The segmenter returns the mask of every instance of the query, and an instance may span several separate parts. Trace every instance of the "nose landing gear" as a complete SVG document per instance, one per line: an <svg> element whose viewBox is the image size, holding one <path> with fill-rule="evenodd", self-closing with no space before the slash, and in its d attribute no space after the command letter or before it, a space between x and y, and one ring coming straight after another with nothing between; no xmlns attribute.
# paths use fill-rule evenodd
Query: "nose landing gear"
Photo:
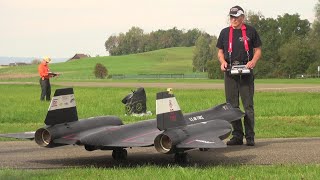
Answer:
<svg viewBox="0 0 320 180"><path fill-rule="evenodd" d="M182 164L186 164L190 162L190 157L188 153L184 152L177 152L179 153L175 153L174 158L175 163Z"/></svg>
<svg viewBox="0 0 320 180"><path fill-rule="evenodd" d="M122 148L116 148L118 149L114 149L112 153L112 156L114 160L126 160L127 158L127 150Z"/></svg>

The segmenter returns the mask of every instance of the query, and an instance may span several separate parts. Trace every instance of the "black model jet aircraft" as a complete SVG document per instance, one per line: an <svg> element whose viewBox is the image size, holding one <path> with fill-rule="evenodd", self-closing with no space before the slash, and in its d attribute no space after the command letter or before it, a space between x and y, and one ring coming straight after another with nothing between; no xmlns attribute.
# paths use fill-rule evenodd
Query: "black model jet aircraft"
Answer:
<svg viewBox="0 0 320 180"><path fill-rule="evenodd" d="M156 119L146 120L130 124L124 124L117 116L104 116L88 118L89 119L78 120L76 105L73 88L65 88L56 90L49 107L45 122L45 126L33 132L20 133L0 134L1 137L7 137L20 138L34 140L38 145L49 148L52 148L65 145L82 145L87 151L99 150L113 150L112 157L117 160L121 160L126 159L127 155L126 148L155 146L155 149L159 152L167 154L175 154L174 158L177 163L188 162L188 154L184 151L197 148L201 149L226 147L222 140L228 137L231 131L231 126L230 122L241 118L244 114L240 109L234 108L228 103L222 104L206 110L191 113L183 115L177 102L170 88L168 91L157 93L156 106Z"/></svg>

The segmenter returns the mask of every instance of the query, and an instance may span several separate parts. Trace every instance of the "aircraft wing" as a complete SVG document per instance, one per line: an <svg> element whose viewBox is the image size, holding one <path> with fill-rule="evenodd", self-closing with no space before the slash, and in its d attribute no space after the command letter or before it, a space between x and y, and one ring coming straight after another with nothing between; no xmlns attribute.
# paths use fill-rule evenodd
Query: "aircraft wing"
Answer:
<svg viewBox="0 0 320 180"><path fill-rule="evenodd" d="M0 134L0 137L12 138L21 139L26 139L33 140L35 135L35 132L23 132L21 133L12 133L4 134Z"/></svg>
<svg viewBox="0 0 320 180"><path fill-rule="evenodd" d="M178 145L175 146L178 148L223 148L228 146L218 137L216 133L212 132L205 132L203 133L195 136L191 136L186 139L178 144Z"/></svg>
<svg viewBox="0 0 320 180"><path fill-rule="evenodd" d="M153 145L155 137L162 132L156 128L155 121L144 121L136 123L124 125L111 129L105 129L105 130L90 134L81 138L79 143L86 145L98 146L111 147L144 147Z"/></svg>
<svg viewBox="0 0 320 180"><path fill-rule="evenodd" d="M144 131L140 132L133 136L121 138L116 141L114 141L111 143L106 146L115 147L144 147L151 146L154 144L154 140L157 135L161 132L157 129L149 131Z"/></svg>
<svg viewBox="0 0 320 180"><path fill-rule="evenodd" d="M118 127L116 126L105 126L107 127L102 127L91 129L85 131L81 131L81 132L67 134L61 137L62 138L54 139L53 141L54 143L63 144L76 144L80 139L89 135L92 134L102 131L111 131L116 128Z"/></svg>

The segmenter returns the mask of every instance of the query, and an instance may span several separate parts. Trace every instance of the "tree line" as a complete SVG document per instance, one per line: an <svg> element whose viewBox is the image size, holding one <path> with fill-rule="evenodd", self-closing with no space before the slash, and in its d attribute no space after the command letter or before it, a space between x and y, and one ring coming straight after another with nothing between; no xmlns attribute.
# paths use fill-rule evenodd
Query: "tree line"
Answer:
<svg viewBox="0 0 320 180"><path fill-rule="evenodd" d="M247 12L245 23L255 27L259 34L263 44L262 47L262 56L254 70L256 78L294 78L300 75L312 75L316 76L317 72L317 67L320 66L320 0L318 2L315 6L315 21L312 23L305 19L301 19L299 14L295 14L291 15L287 13L276 18L266 18L261 13ZM217 50L215 46L217 42L217 37L213 36L210 41L200 37L196 42L193 60L194 68L199 71L208 71L208 78L222 78L223 74L220 69L220 64L217 57ZM211 55L204 55L204 52L207 52L210 51Z"/></svg>
<svg viewBox="0 0 320 180"><path fill-rule="evenodd" d="M246 18L245 23L255 27L259 34L262 41L262 57L259 61L254 71L256 76L260 78L292 78L302 74L317 74L317 67L320 66L320 0L315 4L315 19L312 23L305 19L301 19L299 14L286 14L273 18L264 17L263 14L250 11L246 14ZM193 71L208 72L208 78L222 78L223 76L220 70L220 64L217 58L217 47L216 49L217 38L197 29L187 30L189 31L180 30L175 27L168 30L160 30L145 34L141 28L133 27L126 33L121 33L117 36L110 36L105 43L105 46L110 55L120 55L145 52L164 48L184 46L185 47L195 46L193 57Z"/></svg>
<svg viewBox="0 0 320 180"><path fill-rule="evenodd" d="M261 60L258 64L256 70L257 76L264 77L295 77L296 75L307 74L316 74L317 66L320 65L320 39L319 35L320 25L320 13L319 9L320 3L318 3L316 13L317 18L315 20L312 24L306 19L302 20L298 14L285 14L275 19L271 18L266 18L259 14L255 14L253 13L248 15L248 23L255 27L260 34L263 44L262 48L263 54Z"/></svg>
<svg viewBox="0 0 320 180"><path fill-rule="evenodd" d="M196 41L200 35L206 36L206 37L210 38L210 35L195 28L190 30L184 31L186 30L180 30L175 27L171 29L165 30L160 30L154 31L150 33L145 33L141 28L137 27L131 27L128 32L110 36L105 43L105 47L111 56L118 55L122 55L138 53L151 51L161 49L173 47L189 47L194 46Z"/></svg>

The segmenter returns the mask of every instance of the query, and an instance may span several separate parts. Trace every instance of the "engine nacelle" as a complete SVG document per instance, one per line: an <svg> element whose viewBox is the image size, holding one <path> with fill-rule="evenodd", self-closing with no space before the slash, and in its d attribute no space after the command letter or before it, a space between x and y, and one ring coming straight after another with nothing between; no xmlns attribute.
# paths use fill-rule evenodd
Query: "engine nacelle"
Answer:
<svg viewBox="0 0 320 180"><path fill-rule="evenodd" d="M170 154L175 153L175 145L176 145L182 141L187 138L187 134L181 129L170 129L172 130L167 130L161 134L160 134L155 138L154 143L155 148L158 152L166 154Z"/></svg>
<svg viewBox="0 0 320 180"><path fill-rule="evenodd" d="M35 141L39 146L46 147L51 147L60 146L53 143L53 138L52 134L48 129L44 128L42 128L38 129L35 133Z"/></svg>

